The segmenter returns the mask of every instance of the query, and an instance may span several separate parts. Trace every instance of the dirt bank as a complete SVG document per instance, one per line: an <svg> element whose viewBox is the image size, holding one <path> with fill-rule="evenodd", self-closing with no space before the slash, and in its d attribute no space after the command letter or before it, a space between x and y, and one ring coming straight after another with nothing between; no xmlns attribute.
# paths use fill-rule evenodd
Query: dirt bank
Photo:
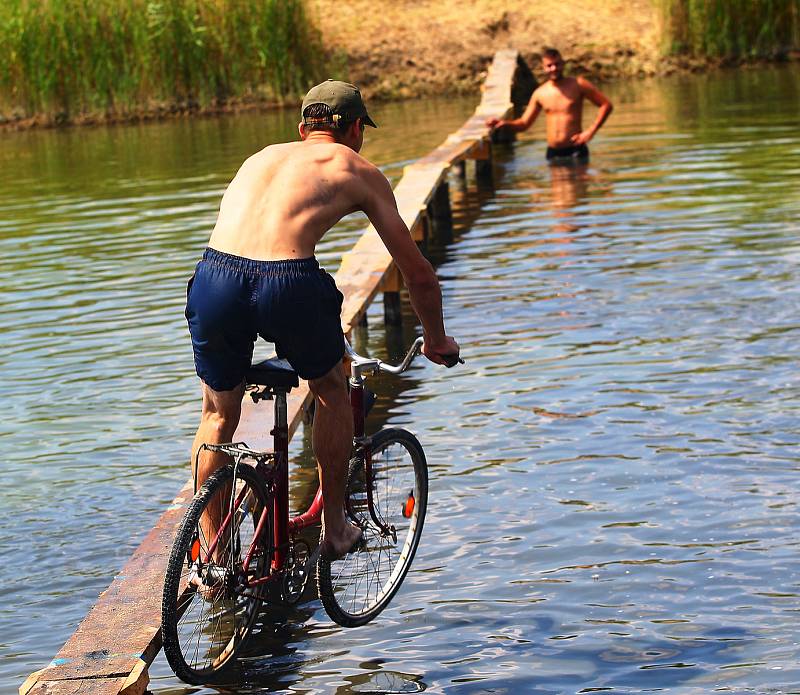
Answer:
<svg viewBox="0 0 800 695"><path fill-rule="evenodd" d="M557 46L570 62L573 72L583 72L602 80L620 76L654 74L668 68L659 59L659 36L658 17L651 0L503 0L308 0L311 13L321 30L325 45L347 58L347 68L351 79L362 87L368 96L383 98L400 98L432 93L472 91L480 84L494 52L502 48L517 48L532 67L536 67L543 46Z"/></svg>
<svg viewBox="0 0 800 695"><path fill-rule="evenodd" d="M539 70L539 54L544 46L559 47L572 74L584 74L599 82L617 78L706 70L720 61L685 58L663 58L660 45L661 30L654 0L449 0L307 0L308 13L320 30L336 73L358 84L369 99L402 99L434 94L474 93L482 82L493 55L500 48L516 48L535 72ZM216 114L277 106L247 97L206 106L194 104L161 104L120 115L89 114L75 117L63 126ZM0 121L0 129L61 125L57 118L43 115L34 118ZM800 59L796 51L790 58Z"/></svg>

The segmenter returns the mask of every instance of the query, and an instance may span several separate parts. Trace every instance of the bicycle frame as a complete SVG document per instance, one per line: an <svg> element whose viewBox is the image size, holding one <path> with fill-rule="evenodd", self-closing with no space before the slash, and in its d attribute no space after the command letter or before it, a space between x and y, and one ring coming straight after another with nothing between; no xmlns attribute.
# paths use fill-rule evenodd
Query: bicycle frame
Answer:
<svg viewBox="0 0 800 695"><path fill-rule="evenodd" d="M287 389L278 387L266 387L251 394L255 401L274 398L274 426L270 433L273 438L273 453L262 455L255 467L267 485L273 489L273 551L270 571L267 575L246 581L247 589L280 579L286 569L290 542L302 529L321 523L323 508L322 489L318 488L310 507L303 513L290 518L289 503ZM366 480L372 481L372 469L370 438L365 436L365 376L382 371L398 374L406 370L421 348L423 338L417 338L401 364L395 367L377 360L360 357L346 342L346 353L350 360L350 403L354 427L353 447L355 452L365 460ZM257 524L253 541L243 561L243 572L246 577L269 516L268 509L263 509ZM234 511L244 502L243 493L233 503L210 546L204 562L208 563L231 521ZM392 534L392 529L379 519L373 504L372 485L367 484L367 499L370 516L383 534ZM355 518L352 509L347 509L348 515Z"/></svg>

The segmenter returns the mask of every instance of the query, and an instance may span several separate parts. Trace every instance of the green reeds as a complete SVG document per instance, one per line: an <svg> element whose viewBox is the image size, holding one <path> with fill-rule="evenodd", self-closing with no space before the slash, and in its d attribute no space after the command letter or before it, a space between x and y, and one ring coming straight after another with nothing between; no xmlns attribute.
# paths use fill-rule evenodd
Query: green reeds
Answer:
<svg viewBox="0 0 800 695"><path fill-rule="evenodd" d="M662 13L666 49L668 53L694 55L699 57L732 58L775 57L800 46L800 0L658 0Z"/></svg>
<svg viewBox="0 0 800 695"><path fill-rule="evenodd" d="M7 117L12 112L27 117L43 115L66 120L82 114L129 114L161 108L192 108L239 98L260 98L280 101L296 96L326 74L319 32L309 21L303 0L0 0L0 111Z"/></svg>

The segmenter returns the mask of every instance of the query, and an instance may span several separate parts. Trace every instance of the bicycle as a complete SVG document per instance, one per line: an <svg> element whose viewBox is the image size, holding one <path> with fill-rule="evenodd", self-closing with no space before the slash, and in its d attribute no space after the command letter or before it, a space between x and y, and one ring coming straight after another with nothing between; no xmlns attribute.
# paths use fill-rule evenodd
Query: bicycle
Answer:
<svg viewBox="0 0 800 695"><path fill-rule="evenodd" d="M318 594L329 617L344 628L362 625L380 615L397 592L410 567L421 537L427 505L428 487L427 463L422 446L411 432L398 428L384 429L365 437L365 377L382 372L402 374L420 352L423 338L418 338L397 367L357 355L347 343L346 351L351 360L349 385L354 424L353 454L348 468L346 513L350 521L362 528L363 540L354 551L333 563L299 536L302 530L322 522L322 494L319 488L307 512L289 517L287 395L300 381L288 362L274 358L252 365L245 378L253 401L274 400L273 452L254 451L242 442L200 447L229 454L233 462L215 471L196 492L179 528L167 565L162 602L162 634L165 657L178 677L191 684L209 683L233 663L251 632L263 602L277 599L292 605L301 598L315 564Z"/></svg>

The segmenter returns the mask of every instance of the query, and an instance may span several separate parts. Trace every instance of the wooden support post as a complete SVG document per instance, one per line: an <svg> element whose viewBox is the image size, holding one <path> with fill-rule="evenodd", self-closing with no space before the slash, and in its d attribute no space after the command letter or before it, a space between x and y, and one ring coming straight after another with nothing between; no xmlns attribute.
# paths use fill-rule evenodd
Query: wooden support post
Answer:
<svg viewBox="0 0 800 695"><path fill-rule="evenodd" d="M476 174L479 184L484 184L489 186L493 186L493 164L491 143L487 142L483 146L484 152L484 156L476 158Z"/></svg>
<svg viewBox="0 0 800 695"><path fill-rule="evenodd" d="M420 217L419 230L419 236L414 238L423 254L427 254L428 239L430 238L432 231L432 224L429 212L426 207Z"/></svg>
<svg viewBox="0 0 800 695"><path fill-rule="evenodd" d="M491 136L491 141L495 144L510 144L516 140L516 132L512 130L508 127L504 126L504 127L493 129Z"/></svg>
<svg viewBox="0 0 800 695"><path fill-rule="evenodd" d="M440 183L435 192L432 198L431 203L433 207L433 216L436 224L443 222L448 224L452 224L452 211L450 203L449 188L449 183L445 180Z"/></svg>
<svg viewBox="0 0 800 695"><path fill-rule="evenodd" d="M454 164L454 168L457 175L460 179L466 179L466 162L463 158Z"/></svg>
<svg viewBox="0 0 800 695"><path fill-rule="evenodd" d="M393 325L398 326L402 324L402 312L400 294L399 292L383 292L384 318L384 323L388 325Z"/></svg>
<svg viewBox="0 0 800 695"><path fill-rule="evenodd" d="M368 327L367 314L366 309L359 316L356 324L352 326L351 333L348 339L353 346L358 342L366 344L368 333Z"/></svg>
<svg viewBox="0 0 800 695"><path fill-rule="evenodd" d="M428 205L428 212L433 224L433 236L436 243L442 245L452 242L452 211L450 203L449 186L447 181L443 181L436 189Z"/></svg>
<svg viewBox="0 0 800 695"><path fill-rule="evenodd" d="M402 312L400 296L400 290L402 286L402 277L396 265L392 265L384 277L382 284L384 312L384 323L387 325L393 325L398 326L402 324Z"/></svg>

